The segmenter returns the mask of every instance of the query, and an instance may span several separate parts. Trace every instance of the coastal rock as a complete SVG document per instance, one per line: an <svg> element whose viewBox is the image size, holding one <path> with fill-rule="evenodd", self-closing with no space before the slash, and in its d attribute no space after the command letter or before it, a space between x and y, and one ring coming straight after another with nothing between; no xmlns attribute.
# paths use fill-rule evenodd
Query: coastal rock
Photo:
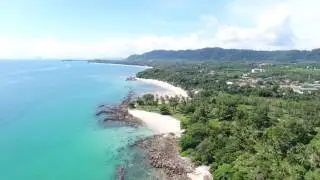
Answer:
<svg viewBox="0 0 320 180"><path fill-rule="evenodd" d="M135 118L128 112L129 104L131 101L134 94L131 90L128 94L122 101L119 105L101 105L99 106L95 115L98 117L100 124L106 127L110 121L114 122L118 122L125 125L128 125L133 127L137 127L137 126L142 124L142 123L139 119Z"/></svg>
<svg viewBox="0 0 320 180"><path fill-rule="evenodd" d="M163 136L165 135L155 135L149 138L137 141L134 145L144 150L146 154L146 161L159 171L163 171L163 173L167 176L166 179L171 180L186 180L190 179L187 174L192 172L193 168L192 164L185 160L180 157L179 152L177 146L177 140L175 136L169 135Z"/></svg>
<svg viewBox="0 0 320 180"><path fill-rule="evenodd" d="M151 179L158 180L170 180L207 179L212 179L211 177L207 177L200 175L195 172L195 168L192 163L189 159L182 158L179 154L178 143L178 138L175 133L161 132L165 134L159 135L154 135L150 137L139 140L128 146L134 148L140 149L140 151L144 152L142 158L146 161L139 161L144 162L152 169ZM129 113L128 109L133 96L132 92L127 95L119 105L100 105L95 115L100 118L102 117L101 123L105 126L111 125L107 122L116 122L125 125L136 127L143 124L142 121L136 118ZM130 166L120 167L117 169L118 179L121 180L125 177L131 175L124 173L131 172L129 167L138 163L131 163ZM146 170L139 167L141 172ZM128 172L125 170L129 168Z"/></svg>
<svg viewBox="0 0 320 180"><path fill-rule="evenodd" d="M126 80L127 81L136 81L138 79L134 76L129 76L131 77L127 77Z"/></svg>

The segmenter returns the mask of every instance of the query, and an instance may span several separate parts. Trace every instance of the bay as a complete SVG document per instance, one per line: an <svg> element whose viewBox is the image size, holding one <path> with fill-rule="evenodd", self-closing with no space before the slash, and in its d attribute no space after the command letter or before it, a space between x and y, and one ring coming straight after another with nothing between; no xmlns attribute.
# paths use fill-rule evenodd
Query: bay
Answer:
<svg viewBox="0 0 320 180"><path fill-rule="evenodd" d="M157 87L136 82L126 82L125 78L145 69L145 67L139 67L78 62L44 61L13 61L0 61L0 180L7 180L76 180L98 180L115 179L116 174L115 170L117 166L130 158L130 149L125 149L128 143L134 141L137 137L149 135L150 131L146 128L134 129L127 127L115 127L103 129L98 125L95 115L96 109L100 104L117 104L131 90L140 93L154 91ZM118 150L123 149L120 156Z"/></svg>

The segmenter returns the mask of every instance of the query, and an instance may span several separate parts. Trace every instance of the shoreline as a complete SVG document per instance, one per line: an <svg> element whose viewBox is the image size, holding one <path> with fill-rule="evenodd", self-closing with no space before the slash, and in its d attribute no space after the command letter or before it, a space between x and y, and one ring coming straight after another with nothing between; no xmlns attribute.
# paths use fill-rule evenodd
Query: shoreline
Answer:
<svg viewBox="0 0 320 180"><path fill-rule="evenodd" d="M155 136L161 136L160 141L164 144L168 143L167 140L168 137L172 136L178 140L181 136L183 131L180 126L180 121L176 119L171 116L166 115L162 115L158 113L144 111L142 110L129 109L128 111L130 115L142 121L146 126L152 130L153 134L153 138L148 141L151 141L151 143L154 141L159 141L159 138L157 139L154 138ZM189 158L183 157L180 156L179 152L176 147L173 152L174 158L173 163L169 162L170 166L174 163L180 164L184 164L184 167L187 169L194 166L193 170L183 175L192 180L208 180L213 179L210 171L210 167L202 165L195 168L194 165ZM154 147L146 147L144 149L149 156L156 151L161 151L159 150L154 150ZM156 164L160 162L153 162L162 160L156 159L157 160L150 160L153 161L151 164ZM173 155L168 152L164 154L167 156L171 156ZM165 169L169 167L164 165L164 167L154 167L157 168L161 168ZM176 142L175 146L178 147L178 142ZM160 163L164 164L163 162ZM177 174L172 174L175 175Z"/></svg>
<svg viewBox="0 0 320 180"><path fill-rule="evenodd" d="M110 63L104 63L112 66L117 66L132 67L139 67L148 69L152 69L154 67L149 66L139 65L134 65L124 64Z"/></svg>
<svg viewBox="0 0 320 180"><path fill-rule="evenodd" d="M154 136L151 140L151 145L155 142L159 143L159 139L155 138L155 136L161 136L160 142L165 145L172 142L167 142L168 137L172 136L178 140L181 136L183 132L180 125L180 120L168 115L162 115L158 113L143 111L145 110L128 109L128 113L134 117L142 121L146 126L152 130ZM189 179L194 180L208 180L213 179L211 174L209 170L211 168L203 165L196 168L189 158L181 157L179 153L178 146L178 141L176 141L174 145L176 147L171 147L171 149L164 152L161 152L161 150L157 150L156 149L157 153L164 153L164 156L172 156L173 162L169 161L169 165L167 165L159 159L155 160L151 157L151 164L163 163L161 167L155 166L154 167L166 170L171 169L169 172L172 172L172 167L171 166L177 167L183 164L184 168L180 167L180 172L177 174L175 173L168 173L174 176L176 175L179 176L179 174L181 171L185 173L181 175ZM186 91L179 87L174 86L166 82L161 81L153 79L148 79L136 78L138 81L146 83L153 84L165 89L169 92L161 92L161 96L168 96L170 97L175 96L179 96L185 98L189 97ZM150 152L154 153L154 147L145 147L145 151L150 157ZM151 94L159 95L157 91ZM191 172L188 168L193 167Z"/></svg>
<svg viewBox="0 0 320 180"><path fill-rule="evenodd" d="M167 82L154 79L134 78L136 79L136 80L147 84L151 84L162 88L166 90L164 91L157 91L151 92L152 94L157 95L160 97L168 96L169 97L179 96L184 98L188 98L189 97L187 91L179 87L173 85Z"/></svg>
<svg viewBox="0 0 320 180"><path fill-rule="evenodd" d="M158 113L143 111L144 110L129 109L128 112L134 117L141 120L147 127L151 129L154 135L168 134L171 133L175 134L176 137L181 137L181 135L183 131L180 126L180 121L176 119L171 116L158 114Z"/></svg>
<svg viewBox="0 0 320 180"><path fill-rule="evenodd" d="M113 66L117 66L132 67L142 67L148 69L150 69L154 67L142 65L137 65L123 64L104 62L97 62L91 61L93 62L89 61L86 61L88 62L94 64L105 64ZM83 60L85 61L87 60Z"/></svg>

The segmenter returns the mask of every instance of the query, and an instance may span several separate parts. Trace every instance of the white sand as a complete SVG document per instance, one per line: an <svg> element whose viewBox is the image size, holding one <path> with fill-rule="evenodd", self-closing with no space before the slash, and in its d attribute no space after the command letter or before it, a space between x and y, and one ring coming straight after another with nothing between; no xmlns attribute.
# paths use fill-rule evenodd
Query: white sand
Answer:
<svg viewBox="0 0 320 180"><path fill-rule="evenodd" d="M155 85L160 87L166 90L164 91L155 92L153 93L159 96L163 96L162 97L167 95L167 96L171 97L173 96L177 96L188 97L187 91L186 91L179 87L174 86L166 82L152 79L135 78L139 81L146 83Z"/></svg>
<svg viewBox="0 0 320 180"><path fill-rule="evenodd" d="M154 134L164 134L173 133L178 137L180 137L183 131L180 126L180 121L170 116L167 116L156 113L139 110L135 110L129 109L129 113L135 117L141 120L152 130ZM209 171L209 167L205 166L200 166L195 169L193 173L188 173L188 177L192 179L193 180L209 180L213 179Z"/></svg>
<svg viewBox="0 0 320 180"><path fill-rule="evenodd" d="M120 64L110 63L106 63L107 65L114 66L130 67L140 67L148 69L152 69L154 67L142 65L134 65ZM101 63L96 63L99 64Z"/></svg>
<svg viewBox="0 0 320 180"><path fill-rule="evenodd" d="M213 179L211 174L209 170L211 168L207 166L200 166L198 167L197 167L193 173L188 173L188 177L193 180L208 180L206 179L210 180Z"/></svg>
<svg viewBox="0 0 320 180"><path fill-rule="evenodd" d="M154 133L155 134L164 134L173 133L177 136L180 137L182 131L180 127L180 121L170 116L160 115L162 114L155 113L139 110L129 110L129 113L133 116L139 119L145 123Z"/></svg>
<svg viewBox="0 0 320 180"><path fill-rule="evenodd" d="M180 121L170 116L163 115L156 113L139 110L135 110L130 109L129 112L131 115L139 119L144 122L146 126L147 126L152 130L154 134L163 134L174 133L178 137L180 137L183 131L180 126ZM172 85L166 82L151 79L147 79L137 78L138 81L155 85L165 89L165 91L153 92L153 94L164 97L165 96L170 96L168 97L177 96L188 97L187 92L181 88ZM209 167L205 166L200 166L195 169L193 173L189 173L187 176L193 180L202 180L213 179L209 171Z"/></svg>

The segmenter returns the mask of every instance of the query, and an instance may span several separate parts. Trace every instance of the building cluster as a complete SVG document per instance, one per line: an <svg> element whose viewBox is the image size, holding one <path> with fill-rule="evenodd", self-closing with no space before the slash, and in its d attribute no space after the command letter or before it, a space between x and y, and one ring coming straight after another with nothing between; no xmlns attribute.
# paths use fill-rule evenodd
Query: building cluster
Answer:
<svg viewBox="0 0 320 180"><path fill-rule="evenodd" d="M314 91L320 90L320 82L318 81L313 82L315 83L306 83L298 85L293 85L289 86L293 89L293 91L300 94L309 93L313 92Z"/></svg>
<svg viewBox="0 0 320 180"><path fill-rule="evenodd" d="M246 86L248 85L253 87L266 85L269 84L273 84L275 80L275 79L271 77L263 78L255 78L249 75L253 74L264 73L266 72L266 70L261 68L266 65L264 63L263 65L259 65L259 68L254 68L250 70L251 71L242 75L242 78L238 79L236 83L237 84L241 86ZM320 90L320 81L315 81L312 83L302 83L298 81L294 81L284 78L286 79L280 79L282 80L277 79L277 84L279 84L281 88L290 88L295 92L300 94L309 93L313 92L314 91ZM227 82L228 85L234 84L231 82Z"/></svg>

